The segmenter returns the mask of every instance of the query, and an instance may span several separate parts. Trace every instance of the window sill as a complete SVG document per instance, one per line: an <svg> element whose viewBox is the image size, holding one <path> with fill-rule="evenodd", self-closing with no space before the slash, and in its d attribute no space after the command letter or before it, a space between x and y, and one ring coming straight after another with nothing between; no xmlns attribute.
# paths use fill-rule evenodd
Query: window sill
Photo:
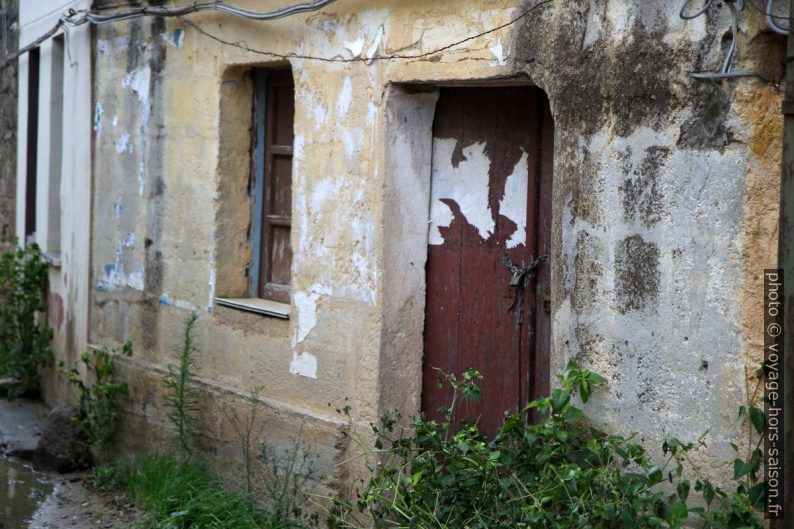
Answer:
<svg viewBox="0 0 794 529"><path fill-rule="evenodd" d="M42 254L43 261L49 266L53 268L60 268L62 263L61 262L61 256L60 252L46 252Z"/></svg>
<svg viewBox="0 0 794 529"><path fill-rule="evenodd" d="M290 305L274 301L256 298L224 298L216 297L214 302L219 305L234 309L282 319L289 319L290 311Z"/></svg>

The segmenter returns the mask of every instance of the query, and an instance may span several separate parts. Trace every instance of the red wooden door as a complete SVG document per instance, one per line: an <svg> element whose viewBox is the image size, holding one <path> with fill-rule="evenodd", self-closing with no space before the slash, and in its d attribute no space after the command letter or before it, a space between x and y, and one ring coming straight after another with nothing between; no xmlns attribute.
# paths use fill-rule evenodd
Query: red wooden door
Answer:
<svg viewBox="0 0 794 529"><path fill-rule="evenodd" d="M550 310L547 301L549 279L548 264L541 261L534 278L526 279L522 286L511 286L512 273L505 264L505 255L518 267L528 266L535 257L549 254L552 124L545 95L532 87L500 87L496 88L450 88L441 90L433 128L433 161L428 255L423 394L423 412L432 417L438 417L437 408L449 405L451 393L447 387L438 388L439 368L448 373L460 373L470 367L480 370L484 377L479 383L482 397L479 403L464 403L457 408L456 419L478 420L482 430L491 436L500 427L504 411L515 411L530 399L548 391Z"/></svg>

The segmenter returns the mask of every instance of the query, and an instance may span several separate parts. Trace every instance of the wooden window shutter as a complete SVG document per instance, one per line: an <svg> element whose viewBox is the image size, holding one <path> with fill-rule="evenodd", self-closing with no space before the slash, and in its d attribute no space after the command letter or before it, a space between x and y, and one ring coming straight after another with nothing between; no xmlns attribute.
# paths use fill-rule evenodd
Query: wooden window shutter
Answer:
<svg viewBox="0 0 794 529"><path fill-rule="evenodd" d="M290 69L265 70L265 107L264 118L265 122L263 162L258 170L263 170L262 196L257 198L261 203L261 221L257 291L259 297L289 304L292 251L290 242L291 226L291 180L294 132L294 85Z"/></svg>

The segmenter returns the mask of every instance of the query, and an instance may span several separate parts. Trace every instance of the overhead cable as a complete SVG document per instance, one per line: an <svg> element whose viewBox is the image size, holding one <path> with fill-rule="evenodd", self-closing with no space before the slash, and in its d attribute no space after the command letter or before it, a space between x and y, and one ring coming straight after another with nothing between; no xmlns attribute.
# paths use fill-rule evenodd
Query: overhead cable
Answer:
<svg viewBox="0 0 794 529"><path fill-rule="evenodd" d="M707 72L690 72L689 76L693 78L707 80L717 80L744 77L756 77L765 81L769 81L769 76L762 72L755 71L733 70L733 65L737 50L737 41L739 33L738 15L739 11L744 10L746 6L745 0L726 0L725 4L729 7L731 15L731 40L725 55L721 69L719 71ZM682 19L689 20L705 14L712 4L712 0L707 0L699 10L690 14L686 14L691 0L684 0L679 15Z"/></svg>
<svg viewBox="0 0 794 529"><path fill-rule="evenodd" d="M81 25L85 23L103 24L133 19L147 16L170 17L178 17L205 10L213 10L253 20L262 21L273 20L304 12L313 11L326 6L337 0L317 0L312 2L307 2L268 12L253 11L233 6L220 2L207 2L195 3L187 6L171 8L165 7L144 7L116 13L102 14L89 11L76 11L72 10L64 17L65 21L74 26Z"/></svg>
<svg viewBox="0 0 794 529"><path fill-rule="evenodd" d="M209 2L195 3L181 8L145 7L116 13L104 14L83 10L78 11L71 9L59 18L52 28L29 44L6 56L5 51L8 39L5 18L3 17L3 29L2 33L4 54L0 67L39 46L45 41L54 36L58 31L67 26L79 26L86 23L97 24L103 24L138 18L146 16L169 17L180 17L187 14L205 10L213 10L253 20L262 21L275 20L299 13L317 10L332 3L337 0L316 0L282 8L274 11L267 12L253 11L240 8L220 2Z"/></svg>
<svg viewBox="0 0 794 529"><path fill-rule="evenodd" d="M432 56L515 24L528 16L538 8L550 3L553 0L540 0L505 23L455 41L443 46L425 52L414 54L395 54L348 58L336 56L327 57L296 53L283 54L253 48L243 41L230 41L217 36L182 16L201 10L210 9L258 20L272 20L298 13L322 8L336 0L319 0L295 5L267 13L249 11L218 2L206 2L179 8L157 8L151 7L104 15L97 13L71 10L61 18L53 28L33 43L21 49L4 60L2 65L35 47L55 34L59 29L88 23L95 24L103 24L147 16L176 17L186 25L191 27L201 34L222 44L260 55L283 59L293 58L326 62L337 62L346 63L361 62L369 64L376 61L393 60L419 60Z"/></svg>
<svg viewBox="0 0 794 529"><path fill-rule="evenodd" d="M179 18L182 22L191 27L201 34L221 44L237 48L247 52L278 59L301 59L325 62L350 63L360 62L370 64L378 61L401 60L422 60L481 37L488 35L517 23L528 16L538 8L550 3L553 0L540 0L507 22L500 25L455 41L448 44L425 52L414 54L400 54L374 55L370 57L355 56L350 58L336 56L326 57L291 52L285 54L252 48L244 41L231 41L212 34L195 23L183 18Z"/></svg>

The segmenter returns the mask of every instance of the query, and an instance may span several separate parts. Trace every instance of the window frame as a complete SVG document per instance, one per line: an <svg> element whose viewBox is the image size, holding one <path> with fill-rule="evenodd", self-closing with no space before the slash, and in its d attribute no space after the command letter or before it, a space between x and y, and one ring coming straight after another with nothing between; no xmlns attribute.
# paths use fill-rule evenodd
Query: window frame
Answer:
<svg viewBox="0 0 794 529"><path fill-rule="evenodd" d="M252 228L251 232L252 256L249 274L249 295L253 298L288 304L290 301L291 283L279 283L272 281L274 266L271 253L273 226L288 227L291 233L292 217L291 199L292 175L289 175L289 215L274 215L269 208L273 203L275 190L274 161L277 156L288 157L292 160L294 145L294 81L290 67L264 68L253 70L254 100L253 118L254 140L252 162ZM291 88L293 113L290 117L290 131L291 141L289 145L274 143L280 115L276 106L281 103L274 92L285 87ZM289 255L288 275L291 267L292 251L290 243L287 248Z"/></svg>

